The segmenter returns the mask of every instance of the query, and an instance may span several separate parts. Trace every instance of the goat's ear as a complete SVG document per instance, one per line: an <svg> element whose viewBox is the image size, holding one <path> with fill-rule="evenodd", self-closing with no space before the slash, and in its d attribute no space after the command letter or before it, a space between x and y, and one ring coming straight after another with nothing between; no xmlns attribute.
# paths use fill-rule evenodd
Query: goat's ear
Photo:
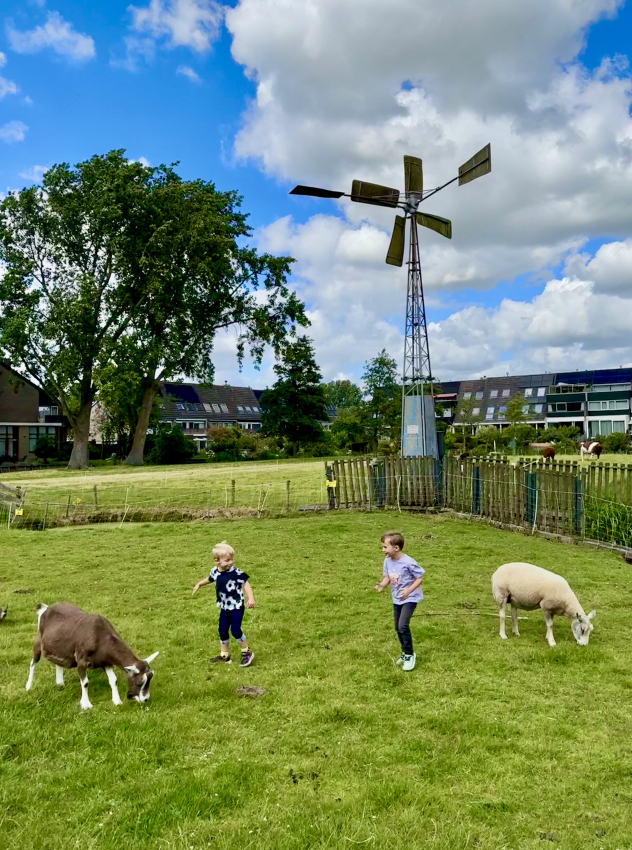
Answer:
<svg viewBox="0 0 632 850"><path fill-rule="evenodd" d="M147 664L149 664L158 656L159 652L160 651L157 651L149 656L145 659L144 659Z"/></svg>
<svg viewBox="0 0 632 850"><path fill-rule="evenodd" d="M592 620L596 615L596 611L594 610L593 610L587 615L587 619Z"/></svg>
<svg viewBox="0 0 632 850"><path fill-rule="evenodd" d="M132 666L128 666L124 667L124 669L127 673L132 674L137 674L140 672L137 666L135 665L130 665Z"/></svg>

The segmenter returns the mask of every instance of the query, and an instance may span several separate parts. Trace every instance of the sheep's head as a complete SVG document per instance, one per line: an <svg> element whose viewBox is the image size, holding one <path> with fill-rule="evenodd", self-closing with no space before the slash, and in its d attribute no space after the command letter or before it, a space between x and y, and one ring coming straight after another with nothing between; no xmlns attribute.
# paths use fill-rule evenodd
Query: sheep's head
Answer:
<svg viewBox="0 0 632 850"><path fill-rule="evenodd" d="M589 641L590 635L594 627L591 621L595 616L596 612L593 610L587 615L579 614L573 619L571 623L573 634L578 644L583 645L587 645Z"/></svg>

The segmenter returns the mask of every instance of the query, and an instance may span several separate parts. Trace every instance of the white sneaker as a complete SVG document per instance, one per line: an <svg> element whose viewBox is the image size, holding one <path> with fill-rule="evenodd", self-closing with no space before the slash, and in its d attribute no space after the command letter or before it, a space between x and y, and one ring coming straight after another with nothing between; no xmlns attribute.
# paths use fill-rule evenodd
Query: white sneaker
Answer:
<svg viewBox="0 0 632 850"><path fill-rule="evenodd" d="M398 665L402 665L404 661L406 656L402 653L395 663Z"/></svg>
<svg viewBox="0 0 632 850"><path fill-rule="evenodd" d="M414 669L416 661L416 654L413 653L412 655L404 655L402 667L403 671L411 671Z"/></svg>

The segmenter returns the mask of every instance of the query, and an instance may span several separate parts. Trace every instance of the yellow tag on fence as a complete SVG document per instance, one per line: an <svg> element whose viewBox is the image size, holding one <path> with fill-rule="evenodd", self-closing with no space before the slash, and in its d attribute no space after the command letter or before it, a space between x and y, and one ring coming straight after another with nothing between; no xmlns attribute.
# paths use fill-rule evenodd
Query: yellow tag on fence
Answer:
<svg viewBox="0 0 632 850"><path fill-rule="evenodd" d="M327 488L336 488L337 484L337 481L335 480L328 481L326 483Z"/></svg>
<svg viewBox="0 0 632 850"><path fill-rule="evenodd" d="M23 514L23 508L16 508L15 511L15 516L22 516Z"/></svg>

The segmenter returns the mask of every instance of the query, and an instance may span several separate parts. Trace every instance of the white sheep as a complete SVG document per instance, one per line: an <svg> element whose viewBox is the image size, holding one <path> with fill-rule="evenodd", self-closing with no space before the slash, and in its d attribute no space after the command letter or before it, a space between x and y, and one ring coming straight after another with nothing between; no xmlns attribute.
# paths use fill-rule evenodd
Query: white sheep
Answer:
<svg viewBox="0 0 632 850"><path fill-rule="evenodd" d="M593 627L592 620L597 612L593 611L586 615L576 596L564 578L552 572L528 563L507 563L498 568L492 576L492 593L499 607L500 627L500 637L506 640L505 625L505 608L507 603L511 603L512 625L512 633L519 636L517 617L517 609L533 610L539 607L542 609L546 625L546 640L550 646L555 646L552 628L554 614L563 615L570 619L573 634L578 644L587 646Z"/></svg>

